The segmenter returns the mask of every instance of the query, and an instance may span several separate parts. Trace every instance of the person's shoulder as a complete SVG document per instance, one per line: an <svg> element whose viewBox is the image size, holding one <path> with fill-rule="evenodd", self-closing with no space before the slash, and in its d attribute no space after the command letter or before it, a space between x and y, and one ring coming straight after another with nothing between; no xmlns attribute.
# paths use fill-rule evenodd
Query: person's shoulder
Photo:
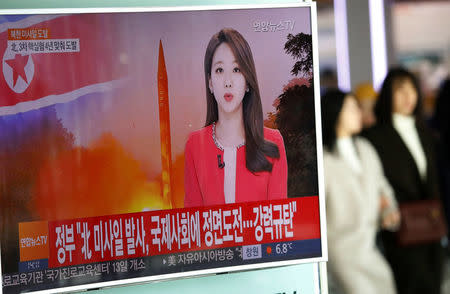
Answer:
<svg viewBox="0 0 450 294"><path fill-rule="evenodd" d="M335 154L334 154L327 149L325 147L323 150L323 157L324 161L330 161L334 160L335 156L336 158Z"/></svg>
<svg viewBox="0 0 450 294"><path fill-rule="evenodd" d="M274 129L266 127L264 127L264 139L267 140L277 143L283 141L282 135L278 129Z"/></svg>
<svg viewBox="0 0 450 294"><path fill-rule="evenodd" d="M431 141L435 141L436 137L435 132L433 132L433 130L425 121L421 120L418 122L416 122L416 127L418 131L420 136L422 136L426 139L430 140Z"/></svg>
<svg viewBox="0 0 450 294"><path fill-rule="evenodd" d="M361 152L361 154L365 154L370 153L372 156L372 154L376 154L376 151L373 145L369 140L364 137L360 136L356 136L354 140L357 147Z"/></svg>
<svg viewBox="0 0 450 294"><path fill-rule="evenodd" d="M197 130L190 133L187 140L186 145L194 145L204 141L208 136L212 136L212 125L210 125Z"/></svg>
<svg viewBox="0 0 450 294"><path fill-rule="evenodd" d="M360 148L368 149L372 148L372 145L368 139L364 137L360 136L355 136L357 137L354 137L355 144Z"/></svg>
<svg viewBox="0 0 450 294"><path fill-rule="evenodd" d="M336 153L337 152L332 152L324 147L323 152L323 165L325 174L330 174L330 175L337 170L339 170L339 166L340 158ZM328 179L327 176L326 179Z"/></svg>

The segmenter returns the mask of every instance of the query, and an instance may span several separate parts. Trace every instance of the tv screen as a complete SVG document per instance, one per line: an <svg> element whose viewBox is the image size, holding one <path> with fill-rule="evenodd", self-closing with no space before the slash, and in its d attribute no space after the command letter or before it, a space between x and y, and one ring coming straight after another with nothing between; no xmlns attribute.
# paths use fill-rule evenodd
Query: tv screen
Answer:
<svg viewBox="0 0 450 294"><path fill-rule="evenodd" d="M76 12L65 14L28 14L24 11L0 16L0 52L3 56L0 77L0 225L2 286L4 293L41 291L61 292L154 280L326 260L326 233L321 215L324 211L320 177L321 153L317 57L314 3L272 7L208 7Z"/></svg>

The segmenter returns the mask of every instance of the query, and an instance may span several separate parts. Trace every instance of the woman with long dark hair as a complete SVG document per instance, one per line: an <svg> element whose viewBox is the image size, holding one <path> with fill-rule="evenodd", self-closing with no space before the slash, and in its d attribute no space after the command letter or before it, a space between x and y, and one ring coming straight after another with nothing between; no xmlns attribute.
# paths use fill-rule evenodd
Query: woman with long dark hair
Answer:
<svg viewBox="0 0 450 294"><path fill-rule="evenodd" d="M336 90L330 90L322 97L322 129L324 149L324 166L327 218L327 229L329 260L330 281L334 281L337 286L343 293L352 294L391 294L396 293L392 272L386 261L375 245L376 234L379 229L386 229L395 230L399 223L399 215L392 189L385 178L382 169L381 164L375 150L366 139L354 136L362 130L362 115L356 99L353 95Z"/></svg>
<svg viewBox="0 0 450 294"><path fill-rule="evenodd" d="M190 134L185 149L185 207L287 198L287 163L283 139L278 131L264 127L261 101L254 62L250 46L240 33L232 29L223 29L212 37L207 47L204 62L206 90L207 113L205 127Z"/></svg>
<svg viewBox="0 0 450 294"><path fill-rule="evenodd" d="M439 198L439 191L433 139L424 124L421 116L422 104L421 93L418 82L413 74L402 68L394 68L389 71L383 83L375 108L375 113L377 120L376 126L367 132L367 137L374 146L379 155L387 178L394 190L396 198L399 204L416 203L421 200ZM393 270L399 294L413 294L418 293L439 294L442 280L443 250L439 240L417 245L399 245L396 234L389 232L382 232L382 239L387 259Z"/></svg>

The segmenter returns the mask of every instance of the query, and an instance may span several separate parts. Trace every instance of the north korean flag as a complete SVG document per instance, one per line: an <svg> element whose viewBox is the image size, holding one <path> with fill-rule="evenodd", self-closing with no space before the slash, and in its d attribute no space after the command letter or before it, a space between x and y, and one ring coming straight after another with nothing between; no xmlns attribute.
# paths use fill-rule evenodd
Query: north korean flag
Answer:
<svg viewBox="0 0 450 294"><path fill-rule="evenodd" d="M72 100L91 91L95 91L97 86L103 88L110 83L124 78L127 74L127 65L121 61L125 45L120 40L120 25L107 14L77 14L75 15L36 15L24 17L17 17L12 21L0 23L0 54L3 54L2 63L2 71L0 75L0 115L12 114ZM24 28L46 29L49 33L48 40L73 39L79 39L79 47L77 52L50 52L46 53L26 52L14 52L8 44L8 29L26 29Z"/></svg>

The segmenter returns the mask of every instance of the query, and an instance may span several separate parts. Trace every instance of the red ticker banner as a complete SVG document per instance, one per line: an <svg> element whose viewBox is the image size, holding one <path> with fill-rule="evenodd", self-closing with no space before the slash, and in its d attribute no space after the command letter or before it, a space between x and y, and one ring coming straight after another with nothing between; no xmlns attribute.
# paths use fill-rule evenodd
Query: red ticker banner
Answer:
<svg viewBox="0 0 450 294"><path fill-rule="evenodd" d="M70 266L87 263L142 257L152 255L163 255L183 252L232 247L264 243L286 242L295 240L320 239L319 221L317 197L306 197L295 200L279 201L242 206L238 204L198 209L179 209L164 211L148 212L54 222L49 223L49 267ZM302 212L296 210L301 208Z"/></svg>
<svg viewBox="0 0 450 294"><path fill-rule="evenodd" d="M326 257L320 213L324 205L319 188L317 126L317 86L314 65L313 3L292 7L213 9L107 13L18 15L0 15L0 51L3 55L0 77L0 236L2 287L5 294L35 291L60 292L160 279L322 260Z"/></svg>

